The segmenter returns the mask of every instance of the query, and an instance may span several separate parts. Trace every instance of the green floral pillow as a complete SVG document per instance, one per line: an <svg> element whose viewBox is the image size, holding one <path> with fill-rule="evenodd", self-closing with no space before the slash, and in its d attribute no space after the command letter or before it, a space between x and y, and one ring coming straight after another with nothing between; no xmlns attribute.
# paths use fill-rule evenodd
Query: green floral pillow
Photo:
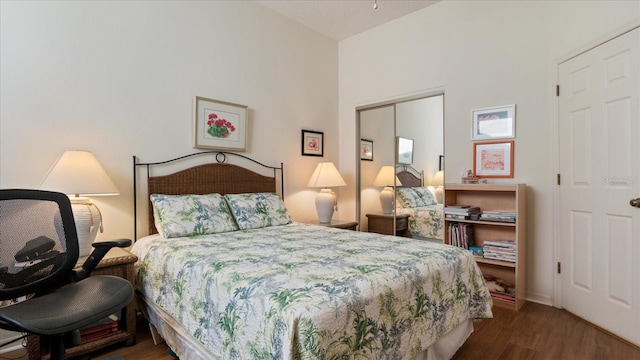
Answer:
<svg viewBox="0 0 640 360"><path fill-rule="evenodd" d="M224 196L240 229L251 229L271 226L288 224L292 222L291 218L282 200L278 194L274 193L248 193L244 194L226 194Z"/></svg>
<svg viewBox="0 0 640 360"><path fill-rule="evenodd" d="M409 208L413 208L427 206L437 204L436 200L432 193L427 189L423 187L409 187L405 188L396 188L396 199L398 207Z"/></svg>
<svg viewBox="0 0 640 360"><path fill-rule="evenodd" d="M238 230L237 225L224 198L219 194L195 195L168 195L152 194L150 198L153 206L155 227L164 238L170 238L219 233Z"/></svg>
<svg viewBox="0 0 640 360"><path fill-rule="evenodd" d="M434 194L427 188L423 187L415 187L413 188L417 195L421 200L424 205L421 206L426 206L438 204Z"/></svg>

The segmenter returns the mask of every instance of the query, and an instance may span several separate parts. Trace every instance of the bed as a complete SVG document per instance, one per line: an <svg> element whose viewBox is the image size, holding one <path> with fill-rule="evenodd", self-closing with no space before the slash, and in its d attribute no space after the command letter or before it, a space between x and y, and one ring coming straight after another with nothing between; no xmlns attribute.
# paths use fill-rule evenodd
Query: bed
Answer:
<svg viewBox="0 0 640 360"><path fill-rule="evenodd" d="M274 168L281 176L265 177L245 168L219 161L215 162L160 176L149 176L149 163L139 163L134 156L134 174L140 166L146 167L149 198L149 234L137 240L132 250L138 257L136 290L140 310L177 355L183 359L356 359L446 359L451 357L471 333L474 320L491 317L491 298L481 273L470 252L454 247L410 239L292 222L275 185L283 183L282 166ZM200 222L211 218L211 224L203 226ZM230 225L229 212L238 229Z"/></svg>
<svg viewBox="0 0 640 360"><path fill-rule="evenodd" d="M444 238L444 219L443 204L437 202L435 195L430 188L424 186L424 180L423 173L408 165L398 165L396 168L396 174L402 185L396 188L396 214L409 214L409 229L412 237L420 239L434 240L442 242Z"/></svg>

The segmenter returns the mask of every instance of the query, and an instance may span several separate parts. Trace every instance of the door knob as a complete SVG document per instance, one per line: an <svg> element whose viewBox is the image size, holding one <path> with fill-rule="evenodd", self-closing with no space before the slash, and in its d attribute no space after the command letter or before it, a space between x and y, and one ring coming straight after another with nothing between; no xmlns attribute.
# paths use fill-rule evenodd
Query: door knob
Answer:
<svg viewBox="0 0 640 360"><path fill-rule="evenodd" d="M640 198L638 198L630 200L630 202L629 202L632 207L640 208Z"/></svg>

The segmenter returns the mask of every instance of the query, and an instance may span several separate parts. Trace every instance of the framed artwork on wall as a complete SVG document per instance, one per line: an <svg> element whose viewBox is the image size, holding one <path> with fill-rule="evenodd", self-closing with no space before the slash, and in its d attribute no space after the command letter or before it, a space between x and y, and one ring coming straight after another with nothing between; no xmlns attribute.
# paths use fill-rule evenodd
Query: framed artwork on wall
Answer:
<svg viewBox="0 0 640 360"><path fill-rule="evenodd" d="M193 127L194 139L193 148L206 149L214 149L244 151L246 150L246 143L248 119L247 118L248 110L247 106L200 97L195 97L194 102L194 123Z"/></svg>
<svg viewBox="0 0 640 360"><path fill-rule="evenodd" d="M473 172L477 177L484 178L514 178L514 140L509 141L481 142L474 143L474 153Z"/></svg>
<svg viewBox="0 0 640 360"><path fill-rule="evenodd" d="M323 132L314 131L308 130L302 130L302 155L307 156L323 156Z"/></svg>
<svg viewBox="0 0 640 360"><path fill-rule="evenodd" d="M360 159L363 160L369 161L373 161L373 140L361 139L360 144Z"/></svg>
<svg viewBox="0 0 640 360"><path fill-rule="evenodd" d="M515 138L515 104L496 107L472 110L472 140L485 140L503 138Z"/></svg>
<svg viewBox="0 0 640 360"><path fill-rule="evenodd" d="M399 164L413 164L413 139L404 138L397 136L396 147L397 148L396 155L396 162Z"/></svg>

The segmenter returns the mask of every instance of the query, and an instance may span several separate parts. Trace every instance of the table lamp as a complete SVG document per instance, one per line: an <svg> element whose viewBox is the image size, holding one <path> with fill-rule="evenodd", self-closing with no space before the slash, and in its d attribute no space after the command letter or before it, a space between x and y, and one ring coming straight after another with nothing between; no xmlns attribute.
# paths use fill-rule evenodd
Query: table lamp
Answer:
<svg viewBox="0 0 640 360"><path fill-rule="evenodd" d="M435 194L436 199L439 204L443 203L443 191L442 187L444 183L444 174L442 170L438 170L435 174L432 180L432 186L434 186L435 190Z"/></svg>
<svg viewBox="0 0 640 360"><path fill-rule="evenodd" d="M79 243L79 256L89 255L92 249L92 244L97 234L98 228L102 233L102 214L96 205L91 202L88 196L98 196L119 195L119 192L103 168L91 152L85 151L65 151L57 160L49 171L39 189L61 192L66 194L70 197Z"/></svg>
<svg viewBox="0 0 640 360"><path fill-rule="evenodd" d="M317 187L322 188L316 197L315 201L319 222L323 224L331 223L334 209L337 209L337 199L335 194L329 187L335 187L346 186L345 182L332 162L323 162L318 164L307 185L309 187Z"/></svg>
<svg viewBox="0 0 640 360"><path fill-rule="evenodd" d="M392 166L383 166L378 173L373 182L373 186L380 186L384 187L380 194L380 200L383 214L389 214L393 213L395 196L393 186L397 186L402 185L400 181L396 176L395 172L395 168Z"/></svg>

